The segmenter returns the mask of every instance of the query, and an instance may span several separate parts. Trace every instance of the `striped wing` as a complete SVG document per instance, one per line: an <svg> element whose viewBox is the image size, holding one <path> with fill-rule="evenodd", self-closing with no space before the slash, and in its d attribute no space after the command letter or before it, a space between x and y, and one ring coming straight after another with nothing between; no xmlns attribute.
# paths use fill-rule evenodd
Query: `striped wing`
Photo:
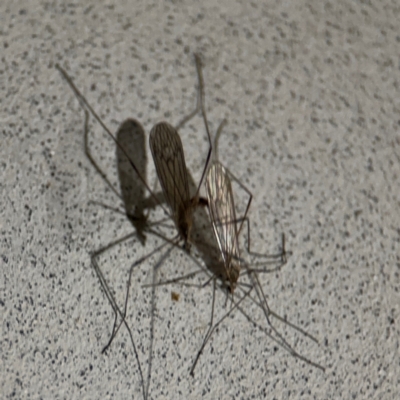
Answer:
<svg viewBox="0 0 400 400"><path fill-rule="evenodd" d="M206 181L206 188L208 203L212 225L228 274L233 266L232 263L232 258L239 260L239 251L237 230L235 210L231 182L224 167L219 163L214 163L210 168L207 174Z"/></svg>
<svg viewBox="0 0 400 400"><path fill-rule="evenodd" d="M153 127L150 133L150 146L159 180L161 184L166 201L171 211L176 224L178 224L179 216L184 214L186 208L190 201L189 185L185 160L182 143L177 130L169 124L165 122L161 122Z"/></svg>

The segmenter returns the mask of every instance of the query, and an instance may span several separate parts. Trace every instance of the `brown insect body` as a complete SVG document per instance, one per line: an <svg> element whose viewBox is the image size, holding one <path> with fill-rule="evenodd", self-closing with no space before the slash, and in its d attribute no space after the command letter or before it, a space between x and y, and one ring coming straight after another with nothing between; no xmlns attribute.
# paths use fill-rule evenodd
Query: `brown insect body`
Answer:
<svg viewBox="0 0 400 400"><path fill-rule="evenodd" d="M193 210L198 203L197 196L192 199L190 195L189 182L183 149L182 143L179 135L176 129L171 125L166 122L162 122L155 125L150 132L150 146L156 169L157 174L163 190L165 200L168 205L180 237L184 240L186 249L189 245L192 226Z"/></svg>

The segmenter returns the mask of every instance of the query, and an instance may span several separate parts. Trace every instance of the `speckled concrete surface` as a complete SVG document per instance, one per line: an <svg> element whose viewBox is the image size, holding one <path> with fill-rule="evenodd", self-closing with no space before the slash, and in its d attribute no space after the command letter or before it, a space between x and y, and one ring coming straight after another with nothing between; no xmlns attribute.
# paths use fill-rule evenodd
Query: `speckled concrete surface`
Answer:
<svg viewBox="0 0 400 400"><path fill-rule="evenodd" d="M202 398L335 399L395 399L399 386L399 279L400 69L400 9L396 2L314 1L261 2L233 1L179 1L153 2L145 1L52 2L36 1L1 1L1 19L0 114L1 128L0 273L0 393L4 399L141 399L147 388L150 399ZM224 116L229 122L220 144L220 158L254 193L251 211L253 249L270 253L278 249L281 231L286 233L288 250L292 252L287 265L278 273L260 276L271 307L319 339L319 346L281 325L276 325L299 353L327 367L325 373L298 360L279 347L237 312L225 321L206 348L192 379L188 373L210 317L211 288L196 289L176 285L157 289L153 306L152 291L141 286L151 281L155 256L135 270L128 317L146 383L144 389L127 331L123 328L106 354L100 354L112 329L113 313L91 265L89 253L133 231L128 219L94 202L122 207L86 158L83 146L84 115L75 97L54 66L57 62L66 68L84 94L114 132L126 118L136 118L148 133L155 122L165 119L175 124L192 110L196 97L196 76L192 52L203 54L208 114L213 132ZM129 264L158 244L149 234L145 246L134 240L106 253L99 261L122 307ZM180 131L191 173L198 179L207 149L201 118L196 118ZM91 147L113 184L118 187L115 146L103 134L98 125L91 125ZM160 278L187 273L194 267L192 261L175 249L160 269ZM151 376L148 384L151 322L154 326ZM225 296L218 294L215 312L223 315ZM155 173L148 153L148 177L151 182ZM254 319L262 322L255 309L248 309ZM179 301L171 301L171 291L179 293Z"/></svg>

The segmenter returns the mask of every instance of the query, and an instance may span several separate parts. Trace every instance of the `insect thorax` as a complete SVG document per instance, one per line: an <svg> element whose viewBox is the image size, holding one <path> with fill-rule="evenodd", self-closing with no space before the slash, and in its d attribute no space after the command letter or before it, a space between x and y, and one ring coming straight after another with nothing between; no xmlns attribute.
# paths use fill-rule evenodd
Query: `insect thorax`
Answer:
<svg viewBox="0 0 400 400"><path fill-rule="evenodd" d="M177 228L182 239L184 240L185 244L184 243L185 248L188 247L188 243L190 240L191 231L192 227L192 215L191 208L182 208L178 214L177 216L177 220L176 222Z"/></svg>
<svg viewBox="0 0 400 400"><path fill-rule="evenodd" d="M230 292L233 293L237 285L237 282L239 278L240 272L240 265L231 261L230 267L226 271L226 279L229 289Z"/></svg>

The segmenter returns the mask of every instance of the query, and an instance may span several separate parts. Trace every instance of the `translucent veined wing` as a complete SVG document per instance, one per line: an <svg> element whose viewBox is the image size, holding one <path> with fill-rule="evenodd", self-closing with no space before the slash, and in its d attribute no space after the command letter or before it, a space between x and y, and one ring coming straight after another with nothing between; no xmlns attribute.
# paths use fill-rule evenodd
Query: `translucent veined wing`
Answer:
<svg viewBox="0 0 400 400"><path fill-rule="evenodd" d="M206 181L206 190L210 215L213 228L224 262L228 278L232 283L236 283L240 272L237 224L231 182L225 168L219 162L215 162L211 166L207 174Z"/></svg>
<svg viewBox="0 0 400 400"><path fill-rule="evenodd" d="M159 180L161 184L166 201L171 211L175 223L181 235L187 241L191 222L188 218L191 202L190 198L189 183L183 149L182 142L176 129L166 122L161 122L153 127L150 133L150 146Z"/></svg>

